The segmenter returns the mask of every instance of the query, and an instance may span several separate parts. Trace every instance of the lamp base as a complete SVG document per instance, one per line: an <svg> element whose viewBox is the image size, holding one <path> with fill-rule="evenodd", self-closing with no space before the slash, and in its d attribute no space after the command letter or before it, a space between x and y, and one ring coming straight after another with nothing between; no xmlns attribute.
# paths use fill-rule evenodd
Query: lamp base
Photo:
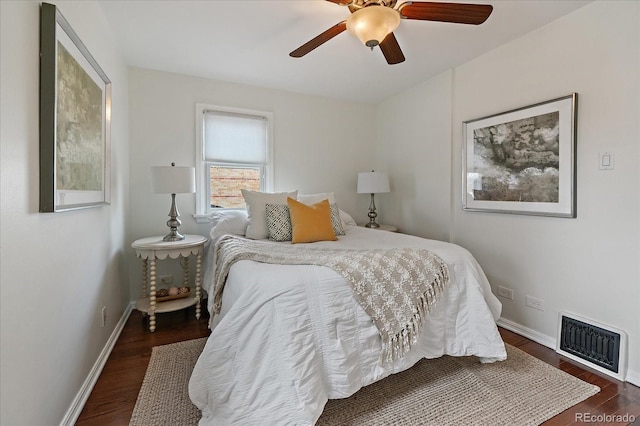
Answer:
<svg viewBox="0 0 640 426"><path fill-rule="evenodd" d="M180 241L185 239L185 236L181 234L175 230L171 230L171 232L162 238L164 242L169 242Z"/></svg>
<svg viewBox="0 0 640 426"><path fill-rule="evenodd" d="M371 200L368 215L370 222L365 225L365 227L370 228L379 228L380 226L376 221L377 215L375 203L374 199L374 195L372 192L371 196Z"/></svg>
<svg viewBox="0 0 640 426"><path fill-rule="evenodd" d="M181 221L178 219L179 215L175 201L175 194L171 194L172 199L172 203L171 208L169 214L170 219L166 223L170 230L169 234L166 235L162 240L166 242L179 241L186 239L184 238L186 237L178 232L178 228L181 224Z"/></svg>

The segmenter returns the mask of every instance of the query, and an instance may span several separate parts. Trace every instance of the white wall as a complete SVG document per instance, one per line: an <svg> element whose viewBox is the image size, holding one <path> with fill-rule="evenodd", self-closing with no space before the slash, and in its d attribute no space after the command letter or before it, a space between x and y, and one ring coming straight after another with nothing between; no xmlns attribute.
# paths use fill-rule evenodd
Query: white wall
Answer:
<svg viewBox="0 0 640 426"><path fill-rule="evenodd" d="M375 108L370 105L331 100L323 98L144 69L131 69L129 76L130 95L131 179L131 229L129 243L138 238L167 233L166 221L170 203L170 196L151 193L150 166L170 164L173 160L178 165L195 165L195 103L201 103L274 112L274 191L286 191L298 189L300 193L334 191L338 205L363 223L367 218L368 196L356 194L357 173L376 167L376 139ZM193 217L196 202L193 194L177 194L177 202L182 222L181 231L209 236L209 226L196 224ZM131 269L131 298L139 297L139 266L136 262ZM179 272L162 261L158 266L158 274Z"/></svg>
<svg viewBox="0 0 640 426"><path fill-rule="evenodd" d="M54 1L113 83L112 103L112 204L106 207L51 214L39 214L39 47L40 3L35 1L1 1L0 5L1 77L1 145L0 165L1 181L0 249L1 333L1 405L0 425L52 425L61 422L128 304L129 297L124 253L126 218L128 204L128 102L127 71L97 2ZM107 306L108 319L106 327L102 329L100 311L103 306Z"/></svg>
<svg viewBox="0 0 640 426"><path fill-rule="evenodd" d="M413 192L411 179L425 179L427 172L416 167L407 174L399 161L423 152L425 141L438 141L446 135L447 120L431 119L427 125L407 125L407 117L422 111L433 111L433 105L452 106L450 154L438 148L439 158L429 158L423 167L453 162L451 174L444 168L432 170L431 178L449 187L452 204L450 227L451 240L467 248L478 258L493 286L502 285L515 290L515 301L503 300L503 318L548 342L556 339L558 311L568 311L626 331L629 336L630 379L640 384L640 316L638 312L640 297L640 209L639 205L640 147L640 3L629 1L593 3L540 29L452 70L451 81L443 74L380 104L378 116L390 117L380 131L380 161L390 163L392 177L400 176ZM577 219L568 219L462 211L461 204L461 166L462 122L566 95L578 92ZM437 235L433 225L440 222L423 214L418 220L407 217L405 212L427 212L443 197L441 189L422 183L423 196L407 206L404 197L393 219L398 226L426 235ZM598 153L602 150L613 150L616 158L615 171L598 170ZM524 306L526 294L545 300L545 311L541 312ZM408 116L387 114L391 107L399 107ZM452 101L445 99L450 88L453 92ZM394 209L385 204L382 209Z"/></svg>
<svg viewBox="0 0 640 426"><path fill-rule="evenodd" d="M434 239L448 240L451 209L450 188L451 166L450 156L451 146L451 95L452 71L446 71L438 76L382 102L378 107L377 114L378 119L379 169L390 173L391 193L376 196L379 213L378 222L398 225L402 232Z"/></svg>

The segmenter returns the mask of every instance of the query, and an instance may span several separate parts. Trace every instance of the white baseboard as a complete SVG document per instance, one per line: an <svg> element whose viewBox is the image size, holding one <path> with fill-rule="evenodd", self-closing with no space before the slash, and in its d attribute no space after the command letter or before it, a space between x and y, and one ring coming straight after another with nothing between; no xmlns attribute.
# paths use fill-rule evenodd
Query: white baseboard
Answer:
<svg viewBox="0 0 640 426"><path fill-rule="evenodd" d="M99 377L114 346L119 337L134 306L135 302L131 302L127 307L124 312L109 338L95 363L84 382L82 386L62 420L59 426L73 426L76 422Z"/></svg>
<svg viewBox="0 0 640 426"><path fill-rule="evenodd" d="M497 325L508 330L527 338L551 349L556 350L556 338L545 335L534 330L507 319L500 317L497 322ZM637 386L640 386L640 373L628 370L627 371L625 381Z"/></svg>
<svg viewBox="0 0 640 426"><path fill-rule="evenodd" d="M640 373L632 371L627 370L626 381L636 386L640 387Z"/></svg>
<svg viewBox="0 0 640 426"><path fill-rule="evenodd" d="M512 321L501 317L498 319L497 323L499 326L525 337L536 342L552 349L555 351L556 345L556 338L545 335L527 327L521 325Z"/></svg>

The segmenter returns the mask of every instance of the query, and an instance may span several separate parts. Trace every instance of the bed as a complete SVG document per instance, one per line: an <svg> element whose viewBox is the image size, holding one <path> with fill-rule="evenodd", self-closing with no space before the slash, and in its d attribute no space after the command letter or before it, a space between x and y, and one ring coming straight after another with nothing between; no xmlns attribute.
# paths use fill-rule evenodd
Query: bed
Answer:
<svg viewBox="0 0 640 426"><path fill-rule="evenodd" d="M208 307L212 314L210 326L212 331L192 373L189 385L190 399L202 412L201 425L228 425L277 424L314 425L328 400L348 397L360 389L389 375L408 369L422 358L435 358L444 355L478 357L479 362L495 362L506 358L505 347L495 324L502 310L479 264L467 250L457 245L403 234L358 227L348 214L338 209L343 232L335 241L322 241L299 245L312 250L425 249L437 255L447 266L448 282L441 296L425 317L418 337L407 352L390 360L381 356L383 346L380 331L356 299L344 276L327 266L274 264L248 260L237 260L228 270L219 306L215 308L216 242L232 234L243 236L247 233L247 218L240 213L229 220L220 219L211 232L212 241L207 252L203 284L209 295ZM292 242L274 242L263 239L260 243L273 245L274 250Z"/></svg>

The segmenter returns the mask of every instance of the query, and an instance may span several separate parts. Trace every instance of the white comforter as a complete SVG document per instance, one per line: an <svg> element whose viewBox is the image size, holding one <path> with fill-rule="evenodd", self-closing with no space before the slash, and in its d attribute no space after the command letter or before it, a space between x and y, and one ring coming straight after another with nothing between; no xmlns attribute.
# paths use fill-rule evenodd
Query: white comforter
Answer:
<svg viewBox="0 0 640 426"><path fill-rule="evenodd" d="M311 247L366 248L420 247L432 251L442 258L449 267L450 281L442 297L428 317L418 343L401 359L387 365L380 362L381 341L376 327L352 296L351 289L340 275L329 268L318 266L296 266L265 264L244 260L232 265L223 295L222 311L212 319L212 332L191 376L189 392L192 401L202 412L201 425L285 425L312 425L320 417L327 400L348 397L364 386L410 367L423 357L434 358L447 354L457 356L476 355L483 363L506 359L505 349L495 323L500 314L501 304L493 295L483 271L470 253L458 245L400 234L348 226L347 233L336 242L313 243ZM204 285L212 296L212 254L210 249Z"/></svg>

